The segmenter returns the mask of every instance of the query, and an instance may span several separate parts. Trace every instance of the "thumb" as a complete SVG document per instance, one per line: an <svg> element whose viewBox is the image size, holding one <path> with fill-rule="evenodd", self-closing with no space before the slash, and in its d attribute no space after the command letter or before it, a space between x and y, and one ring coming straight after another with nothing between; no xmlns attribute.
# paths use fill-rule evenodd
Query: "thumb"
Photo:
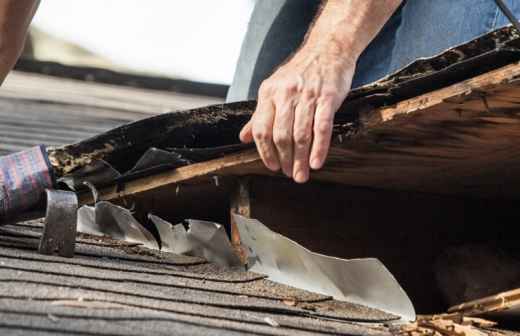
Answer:
<svg viewBox="0 0 520 336"><path fill-rule="evenodd" d="M239 136L241 141L244 143L250 143L253 141L252 128L252 120L249 120L249 121L242 129Z"/></svg>

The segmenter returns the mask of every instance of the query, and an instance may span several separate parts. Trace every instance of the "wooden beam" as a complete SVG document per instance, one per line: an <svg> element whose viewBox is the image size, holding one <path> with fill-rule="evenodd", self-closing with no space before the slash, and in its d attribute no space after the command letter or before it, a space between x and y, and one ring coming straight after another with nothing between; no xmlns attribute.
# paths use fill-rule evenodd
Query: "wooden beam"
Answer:
<svg viewBox="0 0 520 336"><path fill-rule="evenodd" d="M250 164L255 167L255 171L262 171L262 168L259 156L254 150L244 152L205 162L194 164L158 174L144 177L125 183L121 191L117 186L113 186L100 190L100 199L106 200L138 194L152 190L161 187L170 186L174 187L177 184L190 182L195 183L199 180L207 181L220 174L226 172L228 168ZM80 204L87 204L93 201L91 195L85 193L80 195Z"/></svg>

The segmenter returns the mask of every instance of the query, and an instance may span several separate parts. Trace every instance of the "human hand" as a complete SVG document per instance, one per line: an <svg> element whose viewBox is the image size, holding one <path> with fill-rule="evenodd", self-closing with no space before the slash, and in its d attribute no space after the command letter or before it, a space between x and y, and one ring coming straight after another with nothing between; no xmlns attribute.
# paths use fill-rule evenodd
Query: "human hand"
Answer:
<svg viewBox="0 0 520 336"><path fill-rule="evenodd" d="M251 119L243 128L240 134L241 141L247 143L254 141L261 158L267 168L276 172L281 168L285 175L300 183L308 181L310 168L319 170L323 165L328 154L332 133L334 116L350 90L357 60L335 53L301 50L291 60L282 66L271 76L263 82L259 90L257 107Z"/></svg>

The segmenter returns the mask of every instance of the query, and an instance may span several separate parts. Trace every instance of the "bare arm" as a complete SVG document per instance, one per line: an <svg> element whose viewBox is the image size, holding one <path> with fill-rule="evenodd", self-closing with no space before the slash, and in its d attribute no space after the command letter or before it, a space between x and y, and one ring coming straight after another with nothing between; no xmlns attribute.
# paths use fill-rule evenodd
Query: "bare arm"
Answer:
<svg viewBox="0 0 520 336"><path fill-rule="evenodd" d="M281 168L285 174L301 184L309 179L309 169L320 169L324 164L330 144L334 115L350 90L352 80L358 58L399 6L403 0L327 0L324 4L320 13L299 50L270 77L263 82L259 90L257 108L251 120L243 129L240 135L242 142L255 141L259 153L264 163L269 169L276 171Z"/></svg>
<svg viewBox="0 0 520 336"><path fill-rule="evenodd" d="M36 11L39 4L39 0L0 0L0 82L1 84L9 72L15 64L23 49L25 42L27 31L30 23Z"/></svg>

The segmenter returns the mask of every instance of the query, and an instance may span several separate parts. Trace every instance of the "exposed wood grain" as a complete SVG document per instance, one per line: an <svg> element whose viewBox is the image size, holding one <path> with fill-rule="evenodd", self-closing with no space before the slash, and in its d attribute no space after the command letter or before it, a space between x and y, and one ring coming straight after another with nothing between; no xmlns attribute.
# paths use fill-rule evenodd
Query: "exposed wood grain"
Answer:
<svg viewBox="0 0 520 336"><path fill-rule="evenodd" d="M400 102L393 106L382 108L373 112L369 119L375 120L375 124L391 120L399 115L411 113L441 104L449 100L459 99L453 103L457 104L468 98L469 95L476 94L477 97L481 95L494 94L495 90L499 92L501 88L497 86L505 83L507 88L509 83L513 81L520 76L520 63L515 63L490 72L453 85ZM518 99L519 94L514 94L510 97ZM370 126L373 122L364 126Z"/></svg>

